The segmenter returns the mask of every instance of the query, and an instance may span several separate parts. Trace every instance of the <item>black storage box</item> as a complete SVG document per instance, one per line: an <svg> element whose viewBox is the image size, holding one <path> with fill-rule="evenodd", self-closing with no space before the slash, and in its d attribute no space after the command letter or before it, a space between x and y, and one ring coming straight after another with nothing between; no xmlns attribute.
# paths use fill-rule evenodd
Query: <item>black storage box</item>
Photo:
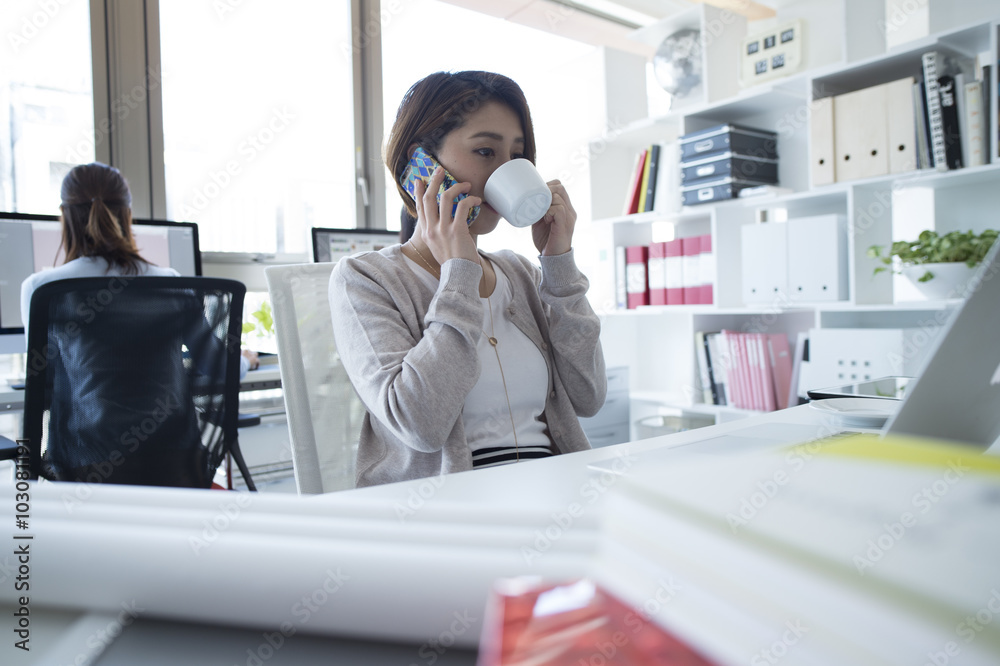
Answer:
<svg viewBox="0 0 1000 666"><path fill-rule="evenodd" d="M683 205L688 206L701 204L736 198L741 190L762 185L761 183L736 179L729 177L721 179L708 181L681 188Z"/></svg>
<svg viewBox="0 0 1000 666"><path fill-rule="evenodd" d="M727 177L742 180L752 181L765 184L778 184L778 161L747 156L737 155L727 152L682 164L681 169L681 187L692 186L696 184Z"/></svg>
<svg viewBox="0 0 1000 666"><path fill-rule="evenodd" d="M681 164L715 154L729 152L734 154L774 160L778 158L777 149L777 133L730 124L725 124L690 133L680 138Z"/></svg>

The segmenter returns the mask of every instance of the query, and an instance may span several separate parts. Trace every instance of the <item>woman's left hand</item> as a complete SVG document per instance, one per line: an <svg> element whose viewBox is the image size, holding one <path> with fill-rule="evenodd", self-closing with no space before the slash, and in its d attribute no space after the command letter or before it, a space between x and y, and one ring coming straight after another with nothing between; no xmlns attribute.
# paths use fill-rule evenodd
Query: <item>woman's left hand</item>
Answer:
<svg viewBox="0 0 1000 666"><path fill-rule="evenodd" d="M565 188L559 180L554 180L547 183L552 195L552 202L549 209L541 219L531 227L534 244L542 256L551 256L566 253L572 248L572 238L577 217Z"/></svg>

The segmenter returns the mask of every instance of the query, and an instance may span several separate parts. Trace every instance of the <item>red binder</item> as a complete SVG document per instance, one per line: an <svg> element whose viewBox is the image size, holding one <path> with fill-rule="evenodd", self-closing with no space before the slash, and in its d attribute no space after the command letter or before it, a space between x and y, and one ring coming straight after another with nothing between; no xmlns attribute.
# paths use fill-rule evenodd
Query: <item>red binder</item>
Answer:
<svg viewBox="0 0 1000 666"><path fill-rule="evenodd" d="M634 214L639 212L639 202L642 191L641 185L648 151L643 149L638 155L636 164L633 171L625 207L624 214Z"/></svg>
<svg viewBox="0 0 1000 666"><path fill-rule="evenodd" d="M773 367L770 360L770 348L768 342L768 336L761 334L753 334L753 340L757 349L757 355L760 372L761 390L763 398L763 404L762 408L766 411L775 411L777 407L775 392L775 384L773 374Z"/></svg>
<svg viewBox="0 0 1000 666"><path fill-rule="evenodd" d="M758 358L757 348L753 334L744 333L740 335L740 343L743 348L744 360L747 370L746 374L748 378L750 394L751 395L750 408L756 410L762 410L764 402L761 386L762 382L761 370Z"/></svg>
<svg viewBox="0 0 1000 666"><path fill-rule="evenodd" d="M748 403L743 374L743 368L740 362L740 357L738 339L740 334L724 329L721 333L721 341L729 360L728 373L727 377L729 381L729 396L733 407L748 409Z"/></svg>
<svg viewBox="0 0 1000 666"><path fill-rule="evenodd" d="M701 252L701 236L681 238L682 243L683 265L683 304L700 304L700 288L701 284L699 256Z"/></svg>
<svg viewBox="0 0 1000 666"><path fill-rule="evenodd" d="M772 368L777 409L784 409L788 407L791 384L792 368L792 360L789 343L786 333L768 334L767 339L769 351L769 358Z"/></svg>
<svg viewBox="0 0 1000 666"><path fill-rule="evenodd" d="M649 304L649 293L647 269L648 255L648 246L627 246L626 251L626 270L627 304L628 309L633 309L639 306Z"/></svg>

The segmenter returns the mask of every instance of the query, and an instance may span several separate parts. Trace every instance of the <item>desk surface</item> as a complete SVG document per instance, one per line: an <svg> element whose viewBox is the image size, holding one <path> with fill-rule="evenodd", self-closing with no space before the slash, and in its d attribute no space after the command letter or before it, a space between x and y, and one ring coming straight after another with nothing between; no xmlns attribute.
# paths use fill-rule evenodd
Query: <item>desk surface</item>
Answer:
<svg viewBox="0 0 1000 666"><path fill-rule="evenodd" d="M334 561L369 588L339 591L345 613L331 607L330 617L313 616L309 629L324 630L320 623L348 624L347 636L373 622L412 624L404 665L425 659L412 651L453 623L453 613L471 610L477 623L462 640L464 651L474 646L489 583L501 576L532 574L555 578L583 576L597 544L600 508L618 478L589 468L589 462L619 460L628 465L632 454L668 446L680 457L697 454L691 445L709 435L737 431L751 423L818 423L816 411L801 408L695 431L514 465L312 497L253 495L246 514L204 552L193 557L183 533L160 540L151 525L188 529L195 534L211 528L225 496L196 491L100 486L81 488L87 499L69 513L66 507L66 484L40 484L33 493L33 524L49 535L34 544L33 571L38 573L32 611L40 631L61 635L78 622L82 628L98 623L130 594L145 601L171 594L154 580L171 567L189 567L204 574L219 569L207 579L194 573L180 586L199 586L190 596L202 599L197 605L188 598L175 599L150 612L165 618L189 618L197 624L211 621L213 604L229 615L235 606L248 612L238 623L253 626L262 620L259 595L272 598L277 618L286 617L296 598L260 580L259 570L280 570L284 587L310 590L316 586L306 573ZM310 515L325 517L332 539L315 551L299 535ZM143 617L142 632L156 643L164 636L194 634L194 625L164 623L159 635L156 621ZM557 518L572 510L575 516L557 541L546 546L538 538ZM261 633L238 629L217 632L220 645L249 645ZM150 571L141 566L123 570L105 560L127 550L133 562L162 562ZM74 573L51 549L72 549L75 565L90 569ZM115 575L117 592L89 582ZM543 548L545 557L525 559L524 548ZM0 604L12 604L11 591L0 586ZM386 637L368 636L367 648L386 643ZM362 549L344 541L344 534L356 534ZM59 604L98 613L56 611ZM460 663L471 654L456 649L451 658ZM386 593L395 599L392 607L376 603ZM10 510L12 498L3 497L0 515ZM224 564L212 560L229 554L234 561ZM260 529L280 532L260 540ZM114 650L133 644L118 639ZM372 575L386 579L382 585L369 580ZM411 552L411 556L399 561L399 552ZM344 643L348 652L362 645ZM304 658L296 663L325 663ZM377 562L393 562L391 571ZM387 552L378 544L393 543ZM437 534L429 543L423 534ZM157 514L167 504L173 510Z"/></svg>
<svg viewBox="0 0 1000 666"><path fill-rule="evenodd" d="M276 364L269 364L248 372L246 376L241 379L241 391L246 391L281 388L281 381L279 369ZM0 413L7 411L19 411L23 408L24 390L12 388L4 381L0 386Z"/></svg>
<svg viewBox="0 0 1000 666"><path fill-rule="evenodd" d="M85 638L127 598L137 598L151 610L117 640L97 664L127 663L110 659L142 646L162 646L171 663L243 663L261 643L261 630L205 628L222 615L245 626L274 626L316 582L312 574L334 565L355 582L337 590L334 600L309 618L309 630L364 638L363 642L330 638L308 639L286 652L299 664L328 663L333 655L356 655L358 651L386 649L385 660L366 663L426 663L428 644L453 624L455 612L472 609L477 621L455 650L446 650L436 663L471 663L488 582L504 576L533 575L561 579L587 575L599 543L602 510L622 477L594 467L616 463L625 472L651 454L701 462L723 454L718 437L769 425L785 426L818 438L838 429L829 417L806 405L707 428L532 462L313 497L215 495L199 491L98 487L87 488L88 498L70 512L66 505L67 484L34 488L33 519L46 534L32 563L40 581L32 612L39 628L70 637L72 627ZM193 555L186 540L211 529L214 520L219 528L208 549ZM195 638L208 654L226 657L200 660L181 644ZM229 518L220 501L243 497L250 503ZM109 554L129 552L131 561L163 564L122 568ZM388 645L389 635L365 635L375 627L387 627L408 646ZM13 521L11 495L0 496L0 521ZM775 441L747 440L746 449L774 450ZM0 585L0 604L12 605L11 591ZM99 613L56 611L58 604ZM70 563L52 550L75 553ZM113 591L99 581L113 581Z"/></svg>

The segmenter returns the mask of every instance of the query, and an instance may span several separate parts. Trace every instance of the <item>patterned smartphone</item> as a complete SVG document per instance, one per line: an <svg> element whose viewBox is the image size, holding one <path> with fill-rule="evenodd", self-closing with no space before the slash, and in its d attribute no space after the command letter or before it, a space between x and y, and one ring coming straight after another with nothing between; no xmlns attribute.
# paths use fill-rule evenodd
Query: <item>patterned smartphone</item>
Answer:
<svg viewBox="0 0 1000 666"><path fill-rule="evenodd" d="M435 170L439 165L436 159L420 146L417 146L409 162L400 179L403 188L415 199L414 186L417 180L423 181L426 185ZM447 189L458 182L445 170L444 179L437 194L437 201L440 202L442 196ZM470 224L478 217L480 206L475 206L469 210L466 224ZM454 216L459 201L469 195L461 193L456 199L453 205L452 214Z"/></svg>

